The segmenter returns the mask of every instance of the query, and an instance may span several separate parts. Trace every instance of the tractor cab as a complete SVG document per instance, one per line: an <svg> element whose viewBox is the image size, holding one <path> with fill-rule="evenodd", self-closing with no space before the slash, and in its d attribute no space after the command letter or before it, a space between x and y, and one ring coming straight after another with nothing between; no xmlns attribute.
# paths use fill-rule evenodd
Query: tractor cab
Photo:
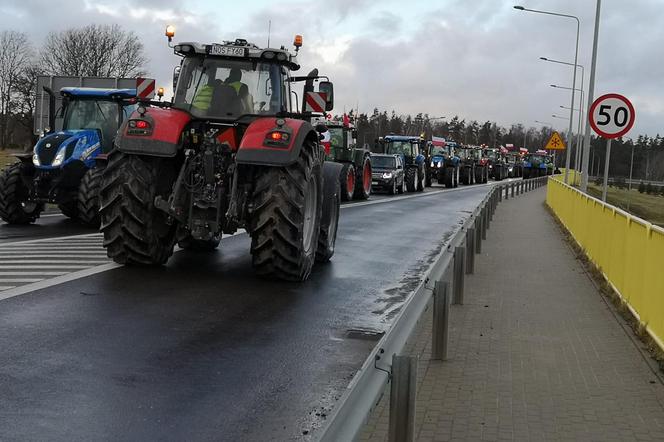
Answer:
<svg viewBox="0 0 664 442"><path fill-rule="evenodd" d="M109 152L112 148L114 139L119 126L136 109L136 89L110 89L66 87L60 90L63 100L63 105L59 112L63 119L63 126L61 131L50 131L39 140L34 149L33 163L35 167L42 169L55 169L74 162L83 162L88 168L94 164L94 158L97 154ZM49 126L54 129L55 112L51 112ZM51 103L55 98L52 91L48 90Z"/></svg>
<svg viewBox="0 0 664 442"><path fill-rule="evenodd" d="M351 161L353 158L353 150L356 146L356 140L357 134L356 130L347 125L337 122L322 123L328 131L322 133L323 138L322 143L325 148L327 158L333 161Z"/></svg>
<svg viewBox="0 0 664 442"><path fill-rule="evenodd" d="M396 154L401 156L403 161L406 166L416 166L422 164L424 161L424 151L422 147L423 140L419 137L394 135L389 135L383 138L384 150L384 154Z"/></svg>

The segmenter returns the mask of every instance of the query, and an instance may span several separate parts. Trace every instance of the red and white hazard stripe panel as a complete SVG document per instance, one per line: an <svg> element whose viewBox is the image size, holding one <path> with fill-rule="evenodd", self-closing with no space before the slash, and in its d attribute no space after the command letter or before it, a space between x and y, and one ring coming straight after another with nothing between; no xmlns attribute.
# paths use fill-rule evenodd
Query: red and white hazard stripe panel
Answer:
<svg viewBox="0 0 664 442"><path fill-rule="evenodd" d="M432 136L432 143L434 146L443 147L446 145L446 141L445 138L440 137Z"/></svg>
<svg viewBox="0 0 664 442"><path fill-rule="evenodd" d="M324 113L327 99L326 97L326 93L318 92L307 92L305 95L305 111L307 112Z"/></svg>
<svg viewBox="0 0 664 442"><path fill-rule="evenodd" d="M154 97L155 93L155 80L146 78L137 78L136 84L137 96L140 99L150 99Z"/></svg>

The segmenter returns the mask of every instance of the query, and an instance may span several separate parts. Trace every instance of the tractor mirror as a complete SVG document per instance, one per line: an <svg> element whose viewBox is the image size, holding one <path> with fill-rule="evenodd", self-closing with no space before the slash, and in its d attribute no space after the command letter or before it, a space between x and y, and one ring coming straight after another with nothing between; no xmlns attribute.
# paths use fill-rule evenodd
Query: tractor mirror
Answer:
<svg viewBox="0 0 664 442"><path fill-rule="evenodd" d="M326 106L324 110L329 111L333 110L334 96L334 92L333 83L328 81L321 81L319 84L319 92L326 94Z"/></svg>
<svg viewBox="0 0 664 442"><path fill-rule="evenodd" d="M181 66L177 66L174 68L173 75L173 91L175 91L180 74L181 70Z"/></svg>

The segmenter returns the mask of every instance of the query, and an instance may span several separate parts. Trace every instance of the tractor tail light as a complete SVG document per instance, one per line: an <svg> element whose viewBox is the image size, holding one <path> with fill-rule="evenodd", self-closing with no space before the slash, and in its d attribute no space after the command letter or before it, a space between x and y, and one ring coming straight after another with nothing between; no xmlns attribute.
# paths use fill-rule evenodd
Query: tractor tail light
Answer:
<svg viewBox="0 0 664 442"><path fill-rule="evenodd" d="M127 133L130 135L150 135L152 131L151 123L145 120L141 120L133 119L134 120L129 120L128 125L128 129Z"/></svg>
<svg viewBox="0 0 664 442"><path fill-rule="evenodd" d="M275 130L267 134L267 135L265 144L270 146L281 147L287 147L290 145L291 133L281 130Z"/></svg>

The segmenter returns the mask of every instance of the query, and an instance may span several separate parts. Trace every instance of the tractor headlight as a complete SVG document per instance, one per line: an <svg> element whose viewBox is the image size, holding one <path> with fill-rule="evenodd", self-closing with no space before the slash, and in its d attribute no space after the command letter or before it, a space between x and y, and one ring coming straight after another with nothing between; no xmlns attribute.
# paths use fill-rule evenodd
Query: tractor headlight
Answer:
<svg viewBox="0 0 664 442"><path fill-rule="evenodd" d="M95 143L84 150L81 155L81 160L84 161L88 159L98 148L99 147L99 143Z"/></svg>
<svg viewBox="0 0 664 442"><path fill-rule="evenodd" d="M382 178L385 179L391 179L392 177L393 176L391 172L385 172L387 173L383 173Z"/></svg>
<svg viewBox="0 0 664 442"><path fill-rule="evenodd" d="M33 153L32 161L34 166L38 167L42 165L41 164L39 157L37 153Z"/></svg>
<svg viewBox="0 0 664 442"><path fill-rule="evenodd" d="M58 152L53 161L51 165L55 167L59 166L63 163L66 149L65 148L61 148Z"/></svg>

